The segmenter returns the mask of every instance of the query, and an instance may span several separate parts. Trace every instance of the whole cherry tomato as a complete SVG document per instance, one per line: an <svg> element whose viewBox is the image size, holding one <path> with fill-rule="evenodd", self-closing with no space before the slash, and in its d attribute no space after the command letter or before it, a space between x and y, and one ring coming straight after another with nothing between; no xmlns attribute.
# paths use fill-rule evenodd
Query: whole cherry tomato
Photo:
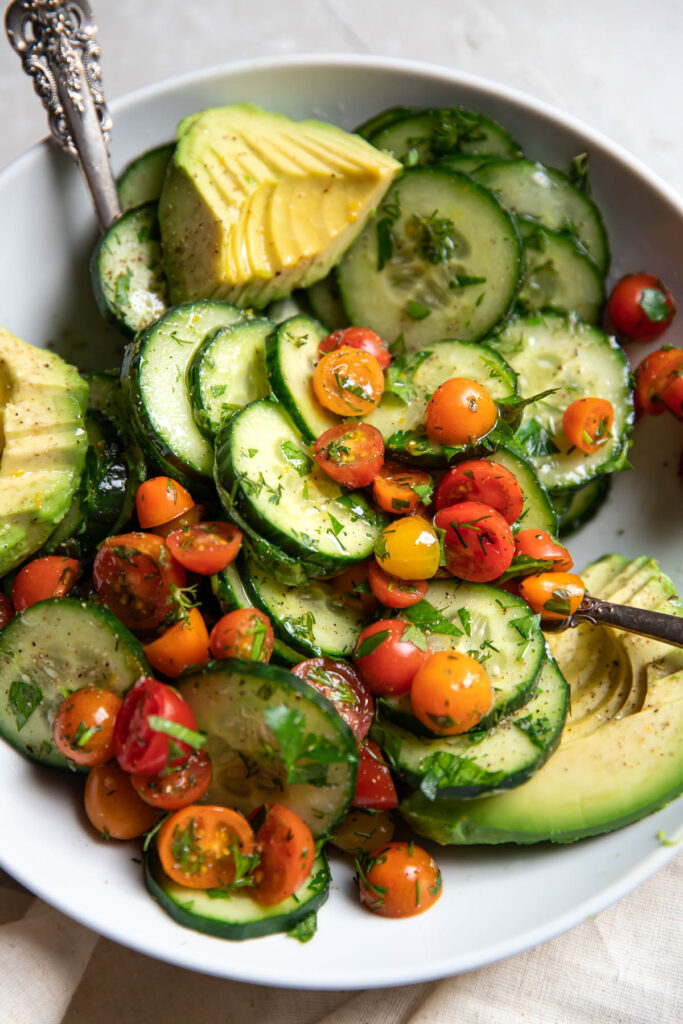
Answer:
<svg viewBox="0 0 683 1024"><path fill-rule="evenodd" d="M189 888L207 889L228 887L234 882L236 873L236 853L255 864L253 831L248 821L237 811L219 806L194 804L178 810L167 818L158 833L157 848L164 872L174 881Z"/></svg>
<svg viewBox="0 0 683 1024"><path fill-rule="evenodd" d="M344 486L354 488L365 486L372 482L382 468L384 456L384 445L381 433L374 427L366 423L352 424L346 423L328 429L316 440L313 453L317 463L327 475Z"/></svg>
<svg viewBox="0 0 683 1024"><path fill-rule="evenodd" d="M595 397L586 397L572 402L564 411L562 421L562 428L567 438L576 448L588 454L593 453L609 440L614 418L614 408L608 400Z"/></svg>
<svg viewBox="0 0 683 1024"><path fill-rule="evenodd" d="M478 501L496 510L511 524L519 518L523 509L523 493L515 475L501 465L485 459L473 459L458 464L446 472L436 492L436 508L441 509L462 501Z"/></svg>
<svg viewBox="0 0 683 1024"><path fill-rule="evenodd" d="M315 367L313 378L313 389L318 400L322 406L341 416L352 417L365 415L378 405L383 393L385 384L382 367L374 356L363 350L345 346L334 350L323 356Z"/></svg>
<svg viewBox="0 0 683 1024"><path fill-rule="evenodd" d="M644 273L628 274L616 283L607 302L607 314L617 334L625 340L651 341L660 337L668 327L674 316L676 309L673 298L668 288L655 275Z"/></svg>
<svg viewBox="0 0 683 1024"><path fill-rule="evenodd" d="M442 886L441 873L431 856L422 848L411 842L391 842L375 851L361 863L358 878L361 902L370 910L381 916L399 918L417 915L430 908L440 897Z"/></svg>
<svg viewBox="0 0 683 1024"><path fill-rule="evenodd" d="M661 397L683 374L683 349L671 347L664 347L649 354L638 366L635 377L635 395L638 406L643 413L651 415L660 415L666 410Z"/></svg>
<svg viewBox="0 0 683 1024"><path fill-rule="evenodd" d="M356 789L352 803L354 807L379 810L392 810L398 806L398 800L395 785L389 768L378 745L373 740L367 740L361 747Z"/></svg>
<svg viewBox="0 0 683 1024"><path fill-rule="evenodd" d="M47 599L65 597L81 575L80 565L75 559L59 556L46 556L32 561L21 568L14 579L12 590L12 600L16 611L20 612L38 602Z"/></svg>
<svg viewBox="0 0 683 1024"><path fill-rule="evenodd" d="M318 352L322 355L344 346L365 351L372 354L382 368L386 369L391 363L391 357L386 342L377 334L369 328L357 326L353 326L334 331L320 342Z"/></svg>
<svg viewBox="0 0 683 1024"><path fill-rule="evenodd" d="M553 537L547 530L529 528L518 532L515 536L515 554L520 555L527 555L530 559L548 561L555 563L554 567L559 571L569 571L573 566L573 560L568 550Z"/></svg>
<svg viewBox="0 0 683 1024"><path fill-rule="evenodd" d="M78 765L90 767L107 763L114 758L113 737L115 720L122 704L121 698L113 692L96 686L90 686L76 690L65 699L58 708L53 725L53 736L58 750L68 759Z"/></svg>
<svg viewBox="0 0 683 1024"><path fill-rule="evenodd" d="M428 588L427 580L403 580L384 571L376 561L369 566L368 579L370 587L377 600L387 607L394 608L404 608L412 606L425 598Z"/></svg>
<svg viewBox="0 0 683 1024"><path fill-rule="evenodd" d="M130 781L139 796L148 804L161 810L176 810L190 805L200 800L209 787L212 776L212 768L210 760L205 751L200 749L192 752L186 763L173 770L166 769L156 776L137 773L130 773Z"/></svg>
<svg viewBox="0 0 683 1024"><path fill-rule="evenodd" d="M444 540L447 567L450 572L461 579L474 582L488 582L497 578L509 568L514 554L514 540L510 526L499 512L480 502L466 501L444 508L436 514L434 522L437 528L445 531Z"/></svg>
<svg viewBox="0 0 683 1024"><path fill-rule="evenodd" d="M139 525L144 531L166 523L193 508L195 503L191 495L181 484L166 476L159 476L145 480L138 488L136 495L136 507Z"/></svg>
<svg viewBox="0 0 683 1024"><path fill-rule="evenodd" d="M304 883L311 873L315 857L315 844L309 827L294 811L280 804L274 804L267 809L265 819L256 834L255 843L259 860L253 874L254 886L246 891L252 900L263 906L274 906L291 897Z"/></svg>
<svg viewBox="0 0 683 1024"><path fill-rule="evenodd" d="M185 570L174 562L167 547L161 538L151 533L136 532L107 538L100 547L93 563L93 583L100 599L129 629L143 631L154 629L172 615L175 605L175 592L184 586L186 579Z"/></svg>
<svg viewBox="0 0 683 1024"><path fill-rule="evenodd" d="M467 731L477 724L491 708L493 700L493 689L485 669L474 657L452 650L435 652L427 658L414 677L410 693L412 709L414 716L436 735L456 735Z"/></svg>
<svg viewBox="0 0 683 1024"><path fill-rule="evenodd" d="M405 622L394 619L386 619L375 622L361 633L354 652L356 665L363 681L372 694L381 695L405 694L410 688L415 674L428 656L429 651L424 637L419 630Z"/></svg>
<svg viewBox="0 0 683 1024"><path fill-rule="evenodd" d="M291 670L293 674L302 679L332 702L341 716L349 726L358 740L363 740L369 731L373 719L374 703L372 696L363 684L354 669L344 662L323 657L302 661Z"/></svg>
<svg viewBox="0 0 683 1024"><path fill-rule="evenodd" d="M488 390L477 382L468 378L455 377L446 381L435 390L428 401L425 418L425 426L429 438L436 443L444 445L458 445L474 443L488 434L497 421L497 408Z"/></svg>
<svg viewBox="0 0 683 1024"><path fill-rule="evenodd" d="M230 523L219 521L199 522L182 528L169 534L165 541L173 559L189 571L202 575L211 575L224 569L233 561L241 546L242 535L239 529Z"/></svg>
<svg viewBox="0 0 683 1024"><path fill-rule="evenodd" d="M214 626L209 637L209 644L212 655L216 658L239 658L245 660L268 662L272 654L274 643L274 634L270 619L262 612L254 608L243 608L227 613Z"/></svg>
<svg viewBox="0 0 683 1024"><path fill-rule="evenodd" d="M151 775L157 775L168 767L174 767L186 763L193 750L201 746L203 741L197 732L197 724L193 713L189 706L172 687L150 678L140 678L127 693L115 722L113 748L118 762L125 771Z"/></svg>
<svg viewBox="0 0 683 1024"><path fill-rule="evenodd" d="M130 775L113 761L106 764L96 766L91 768L85 784L84 799L86 815L93 826L104 838L127 840L143 835L155 824L158 818L158 812L142 800L131 784Z"/></svg>
<svg viewBox="0 0 683 1024"><path fill-rule="evenodd" d="M389 574L404 580L424 580L433 577L439 567L440 555L440 547L438 537L431 523L425 518L418 516L408 516L393 521L382 531L375 545L375 554L380 567Z"/></svg>

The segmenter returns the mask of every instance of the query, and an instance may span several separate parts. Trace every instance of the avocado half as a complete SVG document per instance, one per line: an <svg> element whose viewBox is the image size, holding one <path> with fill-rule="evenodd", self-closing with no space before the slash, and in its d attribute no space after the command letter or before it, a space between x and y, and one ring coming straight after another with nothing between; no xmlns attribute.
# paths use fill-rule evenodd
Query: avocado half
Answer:
<svg viewBox="0 0 683 1024"><path fill-rule="evenodd" d="M400 812L416 832L444 845L554 842L565 843L611 831L649 815L683 793L683 650L650 639L622 633L609 627L585 625L562 633L548 635L548 644L571 688L572 710L559 748L540 771L517 789L491 796L469 800L428 799L417 791L401 802ZM682 616L683 610L672 584L653 560L642 558L630 562L618 555L609 555L590 566L582 575L590 592L605 599Z"/></svg>

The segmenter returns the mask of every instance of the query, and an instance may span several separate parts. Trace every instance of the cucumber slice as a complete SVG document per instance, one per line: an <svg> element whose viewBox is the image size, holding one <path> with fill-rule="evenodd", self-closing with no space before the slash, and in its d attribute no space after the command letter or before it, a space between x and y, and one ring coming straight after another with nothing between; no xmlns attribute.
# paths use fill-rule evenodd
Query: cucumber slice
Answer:
<svg viewBox="0 0 683 1024"><path fill-rule="evenodd" d="M559 520L558 533L560 537L565 537L575 532L595 516L609 496L611 488L611 477L604 475L597 478L588 484L567 495L567 503L559 512ZM555 494L551 500L556 501ZM562 491L557 496L561 497Z"/></svg>
<svg viewBox="0 0 683 1024"><path fill-rule="evenodd" d="M371 141L372 136L392 123L411 115L420 113L419 108L404 106L397 106L389 108L375 115L370 118L355 129L355 134L359 134L368 141Z"/></svg>
<svg viewBox="0 0 683 1024"><path fill-rule="evenodd" d="M307 916L316 912L326 901L329 893L330 873L324 853L317 855L308 878L291 897L279 904L272 906L261 906L244 894L225 896L220 889L207 890L187 888L176 883L164 874L156 849L151 849L145 859L145 882L148 890L158 903L178 924L215 937L236 941L289 931Z"/></svg>
<svg viewBox="0 0 683 1024"><path fill-rule="evenodd" d="M306 295L315 317L331 331L341 329L350 325L342 304L336 274L332 272L306 290Z"/></svg>
<svg viewBox="0 0 683 1024"><path fill-rule="evenodd" d="M54 745L52 727L58 707L69 693L84 686L95 685L123 694L140 676L148 674L149 670L141 643L104 607L69 598L43 600L21 612L0 631L0 734L19 751L40 762L59 767L67 767L67 761Z"/></svg>
<svg viewBox="0 0 683 1024"><path fill-rule="evenodd" d="M213 469L213 449L196 425L186 386L186 373L193 355L208 333L220 327L248 319L242 311L229 303L201 300L173 308L139 336L126 350L122 368L122 380L132 422L137 436L150 458L160 469L189 486L193 486L204 477L210 477Z"/></svg>
<svg viewBox="0 0 683 1024"><path fill-rule="evenodd" d="M517 158L523 154L519 145L501 125L483 115L458 107L409 112L403 116L394 118L384 125L377 125L368 137L377 148L389 151L408 166L415 164L431 164L452 153L496 154L505 157Z"/></svg>
<svg viewBox="0 0 683 1024"><path fill-rule="evenodd" d="M211 585L212 591L219 604L222 615L238 609L252 607L237 567L234 562L225 569L211 576ZM294 649L275 636L272 660L275 664L290 665L295 665L302 660L300 652Z"/></svg>
<svg viewBox="0 0 683 1024"><path fill-rule="evenodd" d="M527 406L523 410L521 424L515 435L515 442L526 451L541 481L549 491L574 489L602 474L624 468L633 419L633 403L628 364L624 351L613 338L573 317L549 314L518 319L488 343L510 363L517 374L520 393L524 397L530 397L552 386L556 392ZM573 400L597 395L610 401L614 410L614 423L608 439L595 453L586 454L578 450L560 451L554 439L562 445L562 418L564 411Z"/></svg>
<svg viewBox="0 0 683 1024"><path fill-rule="evenodd" d="M523 262L520 239L514 222L489 190L477 186L470 177L439 167L411 167L391 186L375 214L338 265L337 274L343 304L350 322L370 327L391 344L402 334L409 349L417 349L451 336L466 341L479 340L507 318L521 284Z"/></svg>
<svg viewBox="0 0 683 1024"><path fill-rule="evenodd" d="M280 324L269 336L266 343L266 366L270 385L274 394L287 411L305 440L314 441L326 430L340 422L340 418L334 415L321 406L314 394L312 384L313 373L319 358L318 345L330 333L323 324L306 315L296 315Z"/></svg>
<svg viewBox="0 0 683 1024"><path fill-rule="evenodd" d="M371 555L384 520L372 511L365 498L338 485L328 477L306 453L301 437L284 408L275 402L266 399L251 404L235 414L218 436L216 451L216 477L223 495L229 495L232 506L257 532L295 558L306 559L318 566L318 576L334 574L349 565Z"/></svg>
<svg viewBox="0 0 683 1024"><path fill-rule="evenodd" d="M525 267L525 282L519 297L520 305L530 311L549 309L562 313L575 313L588 323L596 323L600 321L605 295L604 278L593 261L573 236L560 232L522 222L520 226L524 245Z"/></svg>
<svg viewBox="0 0 683 1024"><path fill-rule="evenodd" d="M504 447L500 447L493 454L486 456L487 461L501 465L515 476L521 488L523 496L523 511L512 529L544 529L556 537L558 530L558 518L549 495L540 481L532 465L528 460Z"/></svg>
<svg viewBox="0 0 683 1024"><path fill-rule="evenodd" d="M523 783L543 765L559 743L567 712L569 688L555 661L548 655L539 674L536 692L526 704L485 732L480 726L466 734L428 739L413 734L380 717L372 727L372 735L380 745L392 768L429 800L444 798L467 798L515 787Z"/></svg>
<svg viewBox="0 0 683 1024"><path fill-rule="evenodd" d="M175 148L175 143L167 143L145 152L130 163L118 179L117 186L120 205L124 212L135 207L159 199L167 168Z"/></svg>
<svg viewBox="0 0 683 1024"><path fill-rule="evenodd" d="M285 670L268 665L229 659L209 663L201 671L184 676L179 688L195 714L199 729L207 735L206 749L213 765L213 778L205 799L210 803L232 807L247 814L264 803L276 801L294 810L310 827L315 837L328 833L347 811L355 792L359 748L353 733L331 703L313 688Z"/></svg>
<svg viewBox="0 0 683 1024"><path fill-rule="evenodd" d="M457 153L444 157L439 161L439 165L464 174L472 174L481 166L490 161L501 159L498 155L494 154L474 153L470 154L462 153Z"/></svg>
<svg viewBox="0 0 683 1024"><path fill-rule="evenodd" d="M98 242L91 260L91 276L94 294L102 315L126 335L131 337L161 316L168 307L167 286L163 271L159 229L155 203L127 211L107 229Z"/></svg>
<svg viewBox="0 0 683 1024"><path fill-rule="evenodd" d="M549 229L568 231L579 239L602 274L607 272L610 257L606 231L598 208L589 196L560 171L529 160L489 161L474 172L475 179L491 190L508 210L520 217L531 217Z"/></svg>
<svg viewBox="0 0 683 1024"><path fill-rule="evenodd" d="M219 328L207 336L194 353L187 368L187 384L197 426L207 438L212 439L225 419L238 408L268 395L270 390L265 367L265 352L266 338L275 325L268 319L260 318Z"/></svg>

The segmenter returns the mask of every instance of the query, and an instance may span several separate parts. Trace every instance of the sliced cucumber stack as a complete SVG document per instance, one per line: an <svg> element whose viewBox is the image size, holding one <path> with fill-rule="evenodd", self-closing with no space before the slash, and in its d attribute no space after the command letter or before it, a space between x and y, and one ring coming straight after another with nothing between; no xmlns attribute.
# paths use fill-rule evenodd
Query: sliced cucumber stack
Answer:
<svg viewBox="0 0 683 1024"><path fill-rule="evenodd" d="M340 422L340 418L325 409L318 401L313 391L312 380L315 367L319 359L319 344L330 332L321 322L305 315L295 315L281 323L269 336L266 343L266 365L268 377L273 393L288 412L305 441L314 441L326 430Z"/></svg>

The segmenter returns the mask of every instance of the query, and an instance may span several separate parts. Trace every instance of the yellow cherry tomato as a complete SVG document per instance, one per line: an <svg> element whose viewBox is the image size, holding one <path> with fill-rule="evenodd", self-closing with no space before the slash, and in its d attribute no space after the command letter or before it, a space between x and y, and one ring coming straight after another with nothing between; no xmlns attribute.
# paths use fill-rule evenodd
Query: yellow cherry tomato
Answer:
<svg viewBox="0 0 683 1024"><path fill-rule="evenodd" d="M419 516L408 516L396 520L388 525L382 532L376 544L375 552L378 563L389 574L404 580L424 580L433 577L439 568L440 548L438 537L434 528L428 520Z"/></svg>

